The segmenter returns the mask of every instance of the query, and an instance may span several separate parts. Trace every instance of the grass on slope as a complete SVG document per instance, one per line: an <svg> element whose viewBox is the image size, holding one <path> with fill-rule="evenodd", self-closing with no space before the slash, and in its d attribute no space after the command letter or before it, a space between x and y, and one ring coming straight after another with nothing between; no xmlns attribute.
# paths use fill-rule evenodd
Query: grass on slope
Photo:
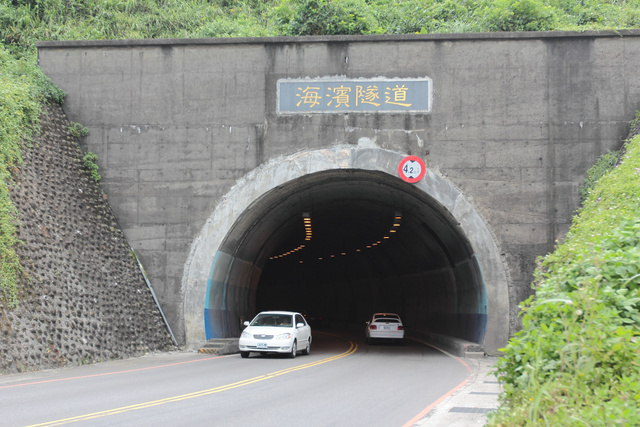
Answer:
<svg viewBox="0 0 640 427"><path fill-rule="evenodd" d="M567 0L90 0L2 0L0 4L0 41L7 46L17 47L16 52L32 49L36 40L176 38L369 34L390 34L521 31L628 29L640 27L640 0L582 0L578 2Z"/></svg>
<svg viewBox="0 0 640 427"><path fill-rule="evenodd" d="M521 305L524 327L510 342L498 364L497 371L504 385L500 408L492 418L491 425L500 426L523 425L583 425L587 426L640 425L640 135L629 140L617 166L599 179L591 191L580 213L576 217L564 243L543 259L535 275L535 295Z"/></svg>

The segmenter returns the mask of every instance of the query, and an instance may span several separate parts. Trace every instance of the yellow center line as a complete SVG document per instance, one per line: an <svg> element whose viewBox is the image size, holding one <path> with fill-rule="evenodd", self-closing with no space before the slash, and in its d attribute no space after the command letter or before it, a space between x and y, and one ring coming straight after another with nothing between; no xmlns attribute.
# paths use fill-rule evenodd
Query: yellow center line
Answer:
<svg viewBox="0 0 640 427"><path fill-rule="evenodd" d="M87 414L34 425L29 427L46 426L56 426L81 421L142 409L165 404L213 394L252 384L304 369L306 369L337 360L354 353L357 349L357 345L350 340L350 347L347 351L331 357L266 374L256 377L225 385L213 388L190 393L142 403Z"/></svg>

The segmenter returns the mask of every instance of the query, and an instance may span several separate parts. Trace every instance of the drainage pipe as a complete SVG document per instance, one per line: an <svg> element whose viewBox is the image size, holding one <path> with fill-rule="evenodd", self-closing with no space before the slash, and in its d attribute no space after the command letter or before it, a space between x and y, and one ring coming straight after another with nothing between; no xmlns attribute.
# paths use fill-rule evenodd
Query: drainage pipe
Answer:
<svg viewBox="0 0 640 427"><path fill-rule="evenodd" d="M140 270L149 289L159 311L166 326L168 331L170 334L175 347L179 347L178 343L165 316L161 307L154 292L149 280L148 279L143 267L133 249L131 248L131 252L133 253L136 260L138 264Z"/></svg>

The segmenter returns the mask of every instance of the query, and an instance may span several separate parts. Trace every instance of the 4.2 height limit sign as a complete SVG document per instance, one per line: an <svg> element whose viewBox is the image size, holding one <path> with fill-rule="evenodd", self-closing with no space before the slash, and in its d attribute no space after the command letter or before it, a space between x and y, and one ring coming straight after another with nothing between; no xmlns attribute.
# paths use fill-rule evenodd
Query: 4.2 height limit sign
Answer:
<svg viewBox="0 0 640 427"><path fill-rule="evenodd" d="M425 176L426 172L426 168L425 164L423 160L417 156L406 156L400 163L398 169L399 176L406 182L411 183L415 183L421 180Z"/></svg>

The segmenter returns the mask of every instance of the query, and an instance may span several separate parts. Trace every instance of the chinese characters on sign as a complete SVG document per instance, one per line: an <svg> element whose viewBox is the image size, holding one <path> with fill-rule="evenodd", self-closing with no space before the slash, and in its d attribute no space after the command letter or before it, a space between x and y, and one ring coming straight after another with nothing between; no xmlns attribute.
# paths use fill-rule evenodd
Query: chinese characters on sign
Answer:
<svg viewBox="0 0 640 427"><path fill-rule="evenodd" d="M282 79L278 81L278 91L277 110L278 114L291 114L363 112L387 112L392 113L401 112L424 113L430 111L431 103L431 79L426 77L414 79L336 79L332 80L324 79Z"/></svg>

